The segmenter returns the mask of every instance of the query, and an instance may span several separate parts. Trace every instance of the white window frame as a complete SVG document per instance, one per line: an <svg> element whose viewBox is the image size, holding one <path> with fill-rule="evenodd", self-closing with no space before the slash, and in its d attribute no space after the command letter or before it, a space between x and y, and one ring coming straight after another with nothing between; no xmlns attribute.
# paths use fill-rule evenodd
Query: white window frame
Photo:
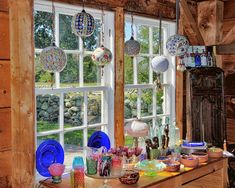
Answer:
<svg viewBox="0 0 235 188"><path fill-rule="evenodd" d="M175 121L175 65L175 57L170 56L167 52L166 47L165 49L167 39L172 35L175 34L175 23L166 21L162 21L163 37L163 54L168 58L169 62L169 69L163 73L163 83L162 85L164 89L164 95L163 114L156 114L157 102L156 96L157 90L155 89L156 85L154 84L153 75L153 71L151 65L151 61L154 57L160 54L153 54L153 27L159 27L159 20L156 19L146 18L138 16L134 16L134 21L133 25L134 31L134 37L137 41L137 25L149 26L149 53L141 53L137 55L137 56L133 58L133 84L125 84L125 91L132 89L137 89L137 119L144 120L152 120L154 128L156 124L157 119L163 118L163 123L165 123L165 117L170 117L170 125ZM153 89L153 94L152 103L153 101L152 115L148 116L141 116L141 93L143 89ZM140 57L149 57L149 83L145 84L138 84L138 71L137 58ZM125 17L125 21L131 23L131 16L126 14ZM135 120L136 118L129 118L124 121L129 122Z"/></svg>
<svg viewBox="0 0 235 188"><path fill-rule="evenodd" d="M35 88L35 102L36 100L36 96L41 95L49 94L50 95L56 94L60 97L59 108L59 129L41 132L37 132L37 119L36 117L35 128L36 137L35 140L37 144L37 137L41 136L45 136L53 134L59 134L59 139L60 143L64 148L64 133L79 130L83 130L83 145L86 146L88 141L87 136L88 128L101 127L103 131L107 133L110 137L111 145L115 144L114 143L114 109L113 105L114 97L114 58L111 63L104 68L104 75L101 80L101 86L84 86L83 79L83 59L84 55L91 54L91 51L83 51L83 43L80 37L79 44L79 49L75 50L64 50L66 54L79 54L79 83L80 87L60 88L60 77L59 72L55 74L55 88ZM64 95L71 92L79 92L83 93L84 99L83 110L84 114L83 119L83 125L70 128L64 128ZM99 91L103 92L101 96L101 123L88 125L87 117L88 97L88 92L93 92ZM59 14L71 15L72 16L77 13L82 11L82 7L78 6L59 3L54 3L56 12L55 19L55 41L57 46L59 46ZM111 50L114 57L114 17L114 13L108 11L104 11L104 22L105 27L104 36L104 45ZM52 5L50 1L40 0L36 0L34 4L35 11L52 12ZM95 19L101 19L102 10L100 10L85 8L86 12L87 12L93 15ZM40 53L43 49L35 49L35 54Z"/></svg>

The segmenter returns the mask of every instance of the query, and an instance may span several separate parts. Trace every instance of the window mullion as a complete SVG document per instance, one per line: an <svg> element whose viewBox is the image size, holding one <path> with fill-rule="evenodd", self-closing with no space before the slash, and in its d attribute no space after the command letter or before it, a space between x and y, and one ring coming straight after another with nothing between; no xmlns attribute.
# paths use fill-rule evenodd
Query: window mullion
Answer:
<svg viewBox="0 0 235 188"><path fill-rule="evenodd" d="M153 56L153 31L152 27L149 27L149 56L150 54L149 61L149 83L153 83L153 73L151 65L151 61Z"/></svg>
<svg viewBox="0 0 235 188"><path fill-rule="evenodd" d="M142 92L140 88L138 88L137 93L137 118L139 118L140 120L141 116L141 96Z"/></svg>
<svg viewBox="0 0 235 188"><path fill-rule="evenodd" d="M83 44L83 40L80 36L79 41L79 51L81 51L81 54L79 56L79 84L81 88L84 84L83 68L83 63L84 53Z"/></svg>
<svg viewBox="0 0 235 188"><path fill-rule="evenodd" d="M88 142L88 128L87 130L88 124L87 126L88 122L88 119L87 121L88 117L87 115L88 111L88 93L86 90L84 93L84 109L83 122L85 129L84 127L83 134L83 146L86 146Z"/></svg>
<svg viewBox="0 0 235 188"><path fill-rule="evenodd" d="M59 110L59 126L61 131L63 131L59 134L60 140L60 142L63 148L64 148L64 131L63 133L64 129L64 93L60 93L60 97Z"/></svg>
<svg viewBox="0 0 235 188"><path fill-rule="evenodd" d="M55 16L55 42L56 46L57 46L61 45L59 43L59 13L56 13ZM55 87L58 88L60 87L60 73L56 72L55 75Z"/></svg>
<svg viewBox="0 0 235 188"><path fill-rule="evenodd" d="M137 61L137 57L134 57L133 60L133 78L134 84L138 84L138 74ZM133 25L134 33L134 37L137 41L137 36L138 38L137 33L137 27L134 23Z"/></svg>

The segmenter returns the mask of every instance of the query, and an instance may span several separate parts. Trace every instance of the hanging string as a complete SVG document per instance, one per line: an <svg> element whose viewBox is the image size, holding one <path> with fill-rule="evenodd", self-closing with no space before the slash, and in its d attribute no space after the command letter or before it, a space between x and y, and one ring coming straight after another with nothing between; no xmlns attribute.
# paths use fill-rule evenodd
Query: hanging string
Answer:
<svg viewBox="0 0 235 188"><path fill-rule="evenodd" d="M52 41L51 42L54 47L55 44L55 11L54 0L52 0Z"/></svg>
<svg viewBox="0 0 235 188"><path fill-rule="evenodd" d="M133 24L133 13L131 13L131 36L134 37L134 33Z"/></svg>
<svg viewBox="0 0 235 188"><path fill-rule="evenodd" d="M102 5L102 9L101 22L101 45L103 48L104 44L104 9Z"/></svg>
<svg viewBox="0 0 235 188"><path fill-rule="evenodd" d="M176 34L178 34L179 18L179 1L181 0L176 0Z"/></svg>
<svg viewBox="0 0 235 188"><path fill-rule="evenodd" d="M84 10L84 8L85 0L83 0L82 9L83 12Z"/></svg>

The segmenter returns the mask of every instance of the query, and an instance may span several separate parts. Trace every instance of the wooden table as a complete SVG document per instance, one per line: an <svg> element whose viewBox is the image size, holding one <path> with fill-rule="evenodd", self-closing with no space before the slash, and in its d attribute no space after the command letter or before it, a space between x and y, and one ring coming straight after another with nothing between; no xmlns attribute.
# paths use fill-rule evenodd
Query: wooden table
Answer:
<svg viewBox="0 0 235 188"><path fill-rule="evenodd" d="M157 173L157 176L151 177L141 176L137 184L131 185L125 185L120 183L119 180L109 180L107 184L115 188L143 188L147 187L154 188L180 188L178 187L187 188L227 188L227 167L228 165L227 158L220 158L218 159L211 159L206 163L202 164L198 167L194 169L190 168L185 168L178 172L165 172L165 171ZM51 180L41 181L40 182L42 186L40 187L49 188L71 188L70 184L69 175L64 175L62 183L58 184L51 184ZM103 181L87 177L85 177L85 188L97 188L102 185Z"/></svg>

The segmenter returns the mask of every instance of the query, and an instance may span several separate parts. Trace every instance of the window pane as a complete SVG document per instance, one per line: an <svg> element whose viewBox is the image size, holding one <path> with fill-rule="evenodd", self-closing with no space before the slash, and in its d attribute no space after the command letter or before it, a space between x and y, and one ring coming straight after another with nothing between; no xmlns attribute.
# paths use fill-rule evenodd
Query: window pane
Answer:
<svg viewBox="0 0 235 188"><path fill-rule="evenodd" d="M101 25L101 21L97 19L95 19L95 28L94 32L91 36L87 37L84 37L83 39L83 43L84 51L93 51L100 46L100 39Z"/></svg>
<svg viewBox="0 0 235 188"><path fill-rule="evenodd" d="M79 84L79 55L77 54L67 54L67 64L64 70L60 73L60 77L61 87L65 87L78 86Z"/></svg>
<svg viewBox="0 0 235 188"><path fill-rule="evenodd" d="M47 95L38 95L36 98L37 116L37 132L47 131L52 130L58 129L59 127L59 122L58 124L59 118L59 100L60 100L59 96L46 94Z"/></svg>
<svg viewBox="0 0 235 188"><path fill-rule="evenodd" d="M141 47L140 53L149 53L149 27L141 25L137 25L137 39L140 43Z"/></svg>
<svg viewBox="0 0 235 188"><path fill-rule="evenodd" d="M54 75L52 78L52 75L48 72L43 70L41 66L39 60L40 62L40 54L35 54L35 87L38 88L47 88L51 87L51 80L54 80Z"/></svg>
<svg viewBox="0 0 235 188"><path fill-rule="evenodd" d="M89 139L93 133L97 131L101 131L101 127L96 127L92 128L88 128L88 141Z"/></svg>
<svg viewBox="0 0 235 188"><path fill-rule="evenodd" d="M88 97L88 107L87 112L88 124L92 124L101 123L101 106L102 92L100 91L96 91L94 92L89 92Z"/></svg>
<svg viewBox="0 0 235 188"><path fill-rule="evenodd" d="M34 30L35 44L35 48L43 49L44 48L51 45L52 35L52 14L47 12L37 11L35 11L34 14Z"/></svg>
<svg viewBox="0 0 235 188"><path fill-rule="evenodd" d="M138 74L138 84L149 83L149 58L147 57L137 57Z"/></svg>
<svg viewBox="0 0 235 188"><path fill-rule="evenodd" d="M131 33L132 35L131 30L131 23L129 22L125 22L125 41L129 40L131 37Z"/></svg>
<svg viewBox="0 0 235 188"><path fill-rule="evenodd" d="M131 89L125 92L125 115L124 113L125 119L127 119L137 117L137 89Z"/></svg>
<svg viewBox="0 0 235 188"><path fill-rule="evenodd" d="M125 137L125 146L133 147L134 139L134 137L127 135Z"/></svg>
<svg viewBox="0 0 235 188"><path fill-rule="evenodd" d="M83 125L83 118L84 110L83 108L84 98L82 93L68 93L64 95L64 123L65 128L79 126Z"/></svg>
<svg viewBox="0 0 235 188"><path fill-rule="evenodd" d="M164 113L163 112L163 109L164 95L163 89L158 89L157 92L156 96L157 94L157 109L156 107L157 112L155 113L160 114Z"/></svg>
<svg viewBox="0 0 235 188"><path fill-rule="evenodd" d="M72 32L71 26L72 16L60 14L59 17L59 31L60 47L64 49L71 50L79 49L79 37L78 37L74 34Z"/></svg>
<svg viewBox="0 0 235 188"><path fill-rule="evenodd" d="M129 56L125 56L124 64L125 68L125 84L133 84L133 58L132 58Z"/></svg>
<svg viewBox="0 0 235 188"><path fill-rule="evenodd" d="M153 89L144 89L142 90L141 101L141 114L142 118L144 116L149 116L153 114Z"/></svg>
<svg viewBox="0 0 235 188"><path fill-rule="evenodd" d="M83 65L84 71L83 69L84 79L84 85L87 86L101 85L101 68L94 64L91 58L91 55L88 55L84 57L83 61Z"/></svg>
<svg viewBox="0 0 235 188"><path fill-rule="evenodd" d="M37 147L44 141L48 139L52 139L58 141L59 143L59 134L50 134L52 135L42 136L37 137Z"/></svg>
<svg viewBox="0 0 235 188"><path fill-rule="evenodd" d="M69 171L69 167L72 165L73 159L74 157L79 155L83 155L83 152L82 152L84 144L83 143L83 130L78 130L76 131L68 132L64 134L64 143L65 157L65 161L64 163L68 169Z"/></svg>
<svg viewBox="0 0 235 188"><path fill-rule="evenodd" d="M159 40L159 28L157 27L153 27L153 54L159 54L159 46L160 48L159 42L160 38ZM161 45L162 49L162 53L163 51L163 37L164 39L163 32L163 28L162 30L162 34L161 32L162 36L161 39L162 37L162 47Z"/></svg>

